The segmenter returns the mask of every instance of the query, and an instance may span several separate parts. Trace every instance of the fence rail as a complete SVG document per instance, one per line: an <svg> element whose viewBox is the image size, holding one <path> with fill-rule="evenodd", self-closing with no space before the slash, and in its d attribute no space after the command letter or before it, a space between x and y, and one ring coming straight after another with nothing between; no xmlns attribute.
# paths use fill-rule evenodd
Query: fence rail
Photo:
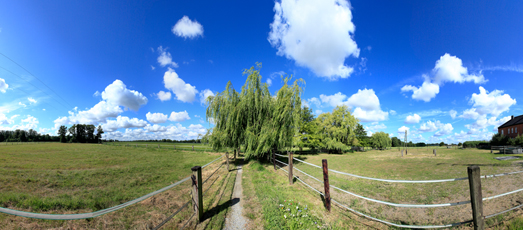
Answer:
<svg viewBox="0 0 523 230"><path fill-rule="evenodd" d="M477 179L472 178L472 174L468 173L470 177L438 180L426 180L422 181L416 180L393 180L383 179L361 176L330 169L324 169L324 178L329 176L325 174L325 171L329 171L358 178L386 182L415 183L425 183L446 182L464 180L469 180L470 187L479 187L479 192L471 192L471 199L479 203L480 209L475 209L479 204L472 204L474 218L471 220L449 224L441 225L407 225L397 224L384 220L379 219L357 211L333 199L332 200L334 203L342 207L359 215L370 219L376 221L393 226L403 228L444 228L457 226L468 223L474 223L475 227L480 226L479 229L483 229L484 219L490 218L523 207L523 204L500 212L483 217L482 204L483 201L490 200L523 191L523 188L485 198L481 198L481 179L497 177L522 173L523 171L519 171L497 174L479 176L479 167L473 166L467 170L477 170ZM275 154L273 161L276 166L293 176L298 180L311 189L325 197L325 194L311 186L300 178L288 173L296 170L303 174L320 183L325 182L307 173L292 165L288 165L294 160L295 160L317 168L322 169L322 167L294 158L291 153L289 156L277 154ZM350 192L335 186L334 185L324 184L326 192L328 191L328 187L332 187L340 191L356 197L362 199L395 207L414 208L429 208L453 206L468 204L472 203L471 200L451 203L437 204L399 204L370 198ZM276 156L289 158L289 164L285 163L276 159ZM281 165L289 167L289 171L285 170ZM480 214L475 215L479 210ZM478 193L480 200L477 199Z"/></svg>

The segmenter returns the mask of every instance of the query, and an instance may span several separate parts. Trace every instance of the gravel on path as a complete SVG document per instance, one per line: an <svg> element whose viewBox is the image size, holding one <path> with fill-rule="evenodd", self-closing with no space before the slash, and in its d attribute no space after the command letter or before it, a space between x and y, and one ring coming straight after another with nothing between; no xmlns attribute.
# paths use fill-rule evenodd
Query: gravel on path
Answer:
<svg viewBox="0 0 523 230"><path fill-rule="evenodd" d="M248 225L248 219L244 217L242 213L243 211L243 201L242 196L243 192L242 187L242 168L243 164L240 163L237 167L237 173L233 192L232 199L231 210L232 210L228 216L225 221L225 230L241 230L245 229Z"/></svg>

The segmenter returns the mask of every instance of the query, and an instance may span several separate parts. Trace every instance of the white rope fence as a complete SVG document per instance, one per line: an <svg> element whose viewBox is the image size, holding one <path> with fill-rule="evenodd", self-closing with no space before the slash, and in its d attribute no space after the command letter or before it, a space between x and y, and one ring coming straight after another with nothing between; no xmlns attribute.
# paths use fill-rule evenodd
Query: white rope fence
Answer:
<svg viewBox="0 0 523 230"><path fill-rule="evenodd" d="M332 187L340 191L362 199L395 207L416 208L427 208L444 207L462 205L471 203L471 200L451 203L435 204L398 204L374 199L366 197L347 191L332 185L329 186ZM375 218L350 208L332 199L333 202L342 207L357 214L382 223L401 228L445 228L452 227L472 222L473 220L443 225L404 225L392 223L387 221ZM328 169L328 171L344 175L346 175L358 178L385 182L398 183L426 183L447 182L463 180L469 180L469 177L437 180L392 180L368 177L342 172L336 170ZM490 200L523 191L523 188L489 197L482 198L482 201ZM517 171L505 173L488 175L484 175L479 177L481 179L491 178L522 173L523 171ZM491 215L485 216L485 219L497 216L519 208L523 207L523 204ZM320 183L324 183L323 181L303 171L296 167L292 167L296 170ZM323 193L308 184L298 177L292 175L308 187L320 194L320 195L325 196ZM320 166L294 158L292 159L317 168L324 169ZM287 166L289 165L276 159L273 160L283 165ZM285 155L275 154L276 156L289 158ZM282 168L278 164L278 167L286 172L289 172Z"/></svg>

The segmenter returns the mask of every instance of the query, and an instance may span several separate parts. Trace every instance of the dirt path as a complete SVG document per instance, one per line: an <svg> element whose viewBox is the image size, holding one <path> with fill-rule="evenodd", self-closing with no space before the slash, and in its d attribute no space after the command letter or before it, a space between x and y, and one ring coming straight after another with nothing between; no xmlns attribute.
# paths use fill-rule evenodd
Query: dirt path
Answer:
<svg viewBox="0 0 523 230"><path fill-rule="evenodd" d="M243 201L242 194L243 196L242 183L242 168L243 164L241 162L237 167L237 173L233 192L232 197L231 211L226 219L225 224L225 230L241 230L246 229L246 226L248 226L248 219L243 216Z"/></svg>

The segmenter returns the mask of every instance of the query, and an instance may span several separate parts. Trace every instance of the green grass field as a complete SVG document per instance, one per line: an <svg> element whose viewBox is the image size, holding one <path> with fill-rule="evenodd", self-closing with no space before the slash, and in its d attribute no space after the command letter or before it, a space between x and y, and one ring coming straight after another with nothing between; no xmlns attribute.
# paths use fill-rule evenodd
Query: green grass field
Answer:
<svg viewBox="0 0 523 230"><path fill-rule="evenodd" d="M161 149L162 148L168 149L185 150L192 151L192 147L194 147L194 151L202 151L219 152L223 152L227 151L225 150L214 151L210 145L203 144L199 143L181 143L159 142L146 142L133 141L129 142L107 142L103 144L119 146L120 145L138 148L158 148L159 145Z"/></svg>
<svg viewBox="0 0 523 230"><path fill-rule="evenodd" d="M134 199L169 185L191 175L191 167L206 164L222 154L198 151L184 151L161 148L134 148L119 146L92 144L71 144L49 143L34 145L14 145L0 146L0 206L13 209L33 212L62 214L91 212L111 207ZM190 199L190 180L172 189L122 210L89 220L55 221L37 220L0 214L0 226L8 226L12 228L36 228L65 227L69 226L83 228L138 228L153 226ZM222 186L231 180L223 166L204 188L216 177L215 185L209 191L210 196L231 186ZM191 214L190 208L187 208L169 223L173 227L179 224ZM203 170L204 179L226 159L221 159ZM217 202L205 204L207 208L212 208ZM12 224L13 220L21 221L20 225Z"/></svg>
<svg viewBox="0 0 523 230"><path fill-rule="evenodd" d="M437 148L437 156L432 155L432 148L410 148L408 155L401 157L401 153L397 149L382 151L373 151L338 154L317 154L303 155L295 154L295 157L316 165L321 165L321 159L328 159L328 168L363 176L387 179L418 180L425 180L467 177L467 167L471 165L480 165L482 175L523 170L522 159L518 160L500 161L493 159L500 154L491 154L489 150L467 149L455 149ZM360 195L376 199L395 203L418 204L431 204L455 202L469 200L468 180L444 183L422 184L402 184L364 180L329 172L330 184ZM392 207L363 200L331 188L331 197L361 212L396 223L420 225L447 224L471 219L470 204L458 206L425 209ZM321 202L320 196L310 189L297 183L298 185L289 186L285 183L287 179L285 171L279 170L280 178L265 177L274 182L256 183L252 192L258 195L260 205L270 209L270 204L282 200L294 199L302 203L313 202L311 198ZM523 174L506 176L482 180L483 198L523 188ZM323 217L331 228L358 228L362 226L369 225L379 229L388 228L388 226L363 218L343 209L336 208L335 218ZM490 201L484 201L484 214L489 215L516 206L523 202L523 194L517 193ZM487 224L494 228L506 229L521 223L521 212L517 211L487 220ZM293 166L323 181L323 175L320 169L295 161ZM271 215L264 218L268 229L275 228L283 224L281 218L276 214L264 210L264 215ZM307 176L295 170L295 174L318 190L323 191L323 184L311 179ZM266 192L261 192L273 186L277 188L270 188L276 191L282 189L275 198L263 198ZM319 217L324 216L322 205L316 205ZM272 171L272 165L268 164L262 167L266 170ZM308 191L310 195L303 195L303 191L293 191L297 189ZM257 175L248 175L252 180L256 180ZM287 158L278 157L282 161L287 163ZM469 224L458 228L469 228ZM247 172L264 171L256 169ZM359 224L354 225L354 220L358 220ZM267 205L262 204L267 201Z"/></svg>

